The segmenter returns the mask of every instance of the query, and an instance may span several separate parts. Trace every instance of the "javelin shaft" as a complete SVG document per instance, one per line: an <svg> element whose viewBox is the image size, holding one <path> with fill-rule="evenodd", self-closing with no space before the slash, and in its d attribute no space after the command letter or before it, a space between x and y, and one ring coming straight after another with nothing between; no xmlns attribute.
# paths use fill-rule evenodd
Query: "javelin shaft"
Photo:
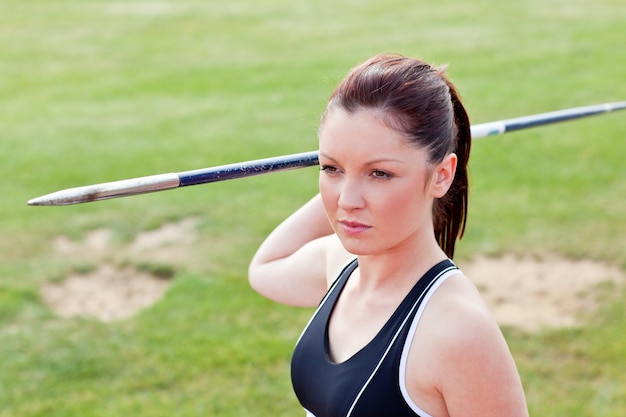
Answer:
<svg viewBox="0 0 626 417"><path fill-rule="evenodd" d="M571 120L626 109L626 101L616 102L585 106L521 117L486 123L471 127L472 138L475 139L533 127Z"/></svg>
<svg viewBox="0 0 626 417"><path fill-rule="evenodd" d="M318 151L307 152L225 165L176 173L162 174L117 181L67 189L38 197L28 201L29 205L44 206L69 205L146 193L160 191L182 187L245 177L286 170L318 165ZM621 110L626 108L626 101L580 107L487 123L471 126L471 135L473 139L502 134L508 132Z"/></svg>
<svg viewBox="0 0 626 417"><path fill-rule="evenodd" d="M318 151L309 152L256 160L176 173L161 174L72 188L59 191L29 200L27 204L37 206L51 206L70 205L159 191L194 185L228 180L291 169L301 168L318 164Z"/></svg>

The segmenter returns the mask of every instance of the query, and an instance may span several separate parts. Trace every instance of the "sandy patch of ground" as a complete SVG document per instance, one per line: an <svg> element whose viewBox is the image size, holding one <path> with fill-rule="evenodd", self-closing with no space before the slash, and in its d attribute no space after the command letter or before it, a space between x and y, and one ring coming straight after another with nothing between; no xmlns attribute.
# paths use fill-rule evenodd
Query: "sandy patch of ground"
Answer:
<svg viewBox="0 0 626 417"><path fill-rule="evenodd" d="M70 273L62 283L46 283L42 288L42 296L46 303L61 317L75 317L80 316L93 317L103 321L109 321L125 319L135 314L140 310L153 304L162 298L169 284L169 280L157 277L147 272L130 267L122 268L107 264L102 264L96 270L86 274Z"/></svg>
<svg viewBox="0 0 626 417"><path fill-rule="evenodd" d="M192 244L196 238L197 219L190 218L174 223L168 223L157 229L139 233L130 244L122 248L116 247L112 244L113 232L107 229L98 229L91 232L81 241L73 241L65 236L58 236L53 241L53 247L59 255L72 257L82 262L97 263L97 267L85 273L73 272L69 273L62 282L46 282L41 289L42 298L52 310L62 317L92 317L105 321L119 320L127 318L160 300L167 290L170 280L162 274L171 266L171 270L175 272L176 267L185 263L188 245ZM160 267L161 273L153 272L144 267L128 265L128 259L139 265L153 262ZM122 257L123 261L117 263L110 260Z"/></svg>
<svg viewBox="0 0 626 417"><path fill-rule="evenodd" d="M127 318L162 298L170 281L151 273L144 268L129 266L120 267L110 260L120 253L137 265L143 262L156 262L161 265L171 265L173 270L184 263L187 250L196 238L197 219L185 219L179 222L165 224L161 228L141 233L126 247L120 248L112 244L112 231L105 229L94 230L81 241L73 241L62 235L52 242L57 253L99 265L88 273L71 273L62 282L46 283L42 288L42 297L50 307L62 317L87 316L107 321ZM586 315L596 308L600 298L609 295L610 291L626 286L626 274L617 267L587 260L571 260L553 255L540 258L509 255L493 258L478 255L459 266L475 283L500 324L514 326L530 331L546 326L556 327L575 326Z"/></svg>
<svg viewBox="0 0 626 417"><path fill-rule="evenodd" d="M187 247L196 240L196 228L199 221L194 218L189 218L173 223L167 223L157 229L142 232L136 235L131 243L122 249L124 254L142 261L161 261L176 264L183 263L185 258L184 254L188 253ZM104 228L94 230L87 234L82 241L74 241L66 236L57 236L52 242L54 250L61 255L73 256L83 260L96 260L118 255L121 249L113 247L113 231Z"/></svg>
<svg viewBox="0 0 626 417"><path fill-rule="evenodd" d="M477 256L470 262L460 267L475 283L500 324L513 326L531 331L544 326L555 327L569 327L577 325L582 317L595 310L602 297L610 295L611 291L626 285L626 274L617 267L588 260L571 260L553 255L540 259L529 256L515 256L510 254L496 258Z"/></svg>

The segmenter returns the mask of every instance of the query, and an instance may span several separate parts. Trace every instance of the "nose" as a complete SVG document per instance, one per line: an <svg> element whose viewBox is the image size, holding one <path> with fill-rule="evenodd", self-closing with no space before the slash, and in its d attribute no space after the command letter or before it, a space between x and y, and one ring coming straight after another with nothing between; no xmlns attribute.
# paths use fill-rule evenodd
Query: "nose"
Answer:
<svg viewBox="0 0 626 417"><path fill-rule="evenodd" d="M356 209L363 208L365 204L365 201L363 193L363 186L360 182L353 179L346 178L343 182L338 201L338 206L343 210L349 211Z"/></svg>

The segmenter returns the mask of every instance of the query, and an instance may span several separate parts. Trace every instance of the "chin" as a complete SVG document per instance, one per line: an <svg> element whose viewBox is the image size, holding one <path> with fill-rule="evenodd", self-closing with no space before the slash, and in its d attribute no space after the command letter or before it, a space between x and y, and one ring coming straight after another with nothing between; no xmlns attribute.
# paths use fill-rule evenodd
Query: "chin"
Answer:
<svg viewBox="0 0 626 417"><path fill-rule="evenodd" d="M376 249L370 245L365 244L362 242L354 242L354 239L347 238L343 237L339 237L345 250L351 254L358 256L370 255L378 253Z"/></svg>

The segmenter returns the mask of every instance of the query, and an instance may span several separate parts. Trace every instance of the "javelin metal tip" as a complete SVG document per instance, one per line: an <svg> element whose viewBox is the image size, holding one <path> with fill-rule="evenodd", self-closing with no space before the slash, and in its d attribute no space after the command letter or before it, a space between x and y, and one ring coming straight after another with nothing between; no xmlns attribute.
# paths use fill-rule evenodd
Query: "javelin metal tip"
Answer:
<svg viewBox="0 0 626 417"><path fill-rule="evenodd" d="M55 206L70 205L145 193L159 191L176 188L180 186L180 180L177 174L173 173L168 173L104 183L67 189L48 194L29 200L27 204L33 206Z"/></svg>
<svg viewBox="0 0 626 417"><path fill-rule="evenodd" d="M41 197L34 198L27 201L27 205L32 206L45 206L47 201L47 200L46 196L39 196Z"/></svg>

